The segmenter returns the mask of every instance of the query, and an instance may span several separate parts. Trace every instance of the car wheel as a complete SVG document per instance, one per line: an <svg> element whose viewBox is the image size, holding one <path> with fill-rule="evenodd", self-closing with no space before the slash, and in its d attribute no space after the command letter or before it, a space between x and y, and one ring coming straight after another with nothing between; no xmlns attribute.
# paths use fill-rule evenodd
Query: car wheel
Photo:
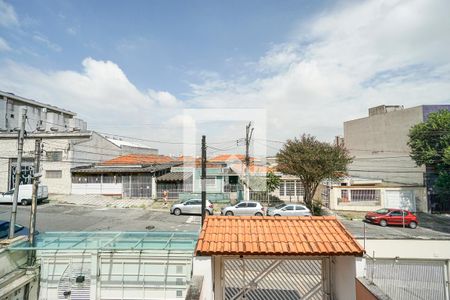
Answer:
<svg viewBox="0 0 450 300"><path fill-rule="evenodd" d="M174 209L173 213L178 216L181 214L181 210L179 208L175 208L177 209Z"/></svg>
<svg viewBox="0 0 450 300"><path fill-rule="evenodd" d="M282 215L278 214L273 215L276 217L280 217Z"/></svg>
<svg viewBox="0 0 450 300"><path fill-rule="evenodd" d="M209 210L205 210L205 215L211 215L211 212Z"/></svg>
<svg viewBox="0 0 450 300"><path fill-rule="evenodd" d="M224 214L228 216L232 216L235 214L231 211L228 211Z"/></svg>
<svg viewBox="0 0 450 300"><path fill-rule="evenodd" d="M263 214L259 212L255 213L255 216L263 216Z"/></svg>
<svg viewBox="0 0 450 300"><path fill-rule="evenodd" d="M384 227L387 226L387 221L385 220L380 220L380 226Z"/></svg>
<svg viewBox="0 0 450 300"><path fill-rule="evenodd" d="M28 200L24 199L21 200L21 205L24 206L28 205Z"/></svg>
<svg viewBox="0 0 450 300"><path fill-rule="evenodd" d="M411 221L409 225L410 228L415 229L417 227L417 223L413 221Z"/></svg>

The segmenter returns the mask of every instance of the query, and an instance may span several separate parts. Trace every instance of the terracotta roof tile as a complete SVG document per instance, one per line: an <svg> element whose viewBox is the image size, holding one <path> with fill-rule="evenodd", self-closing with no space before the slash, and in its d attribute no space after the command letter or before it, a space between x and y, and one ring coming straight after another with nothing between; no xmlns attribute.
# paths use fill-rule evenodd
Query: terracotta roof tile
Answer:
<svg viewBox="0 0 450 300"><path fill-rule="evenodd" d="M196 255L293 255L302 256L306 255L323 256L332 256L343 255L362 256L364 251L354 238L335 217L266 217L208 216L200 234L196 250Z"/></svg>
<svg viewBox="0 0 450 300"><path fill-rule="evenodd" d="M154 155L134 154L119 156L110 160L101 163L101 165L109 166L114 165L143 165L150 164L167 163L175 161L170 157L162 155Z"/></svg>

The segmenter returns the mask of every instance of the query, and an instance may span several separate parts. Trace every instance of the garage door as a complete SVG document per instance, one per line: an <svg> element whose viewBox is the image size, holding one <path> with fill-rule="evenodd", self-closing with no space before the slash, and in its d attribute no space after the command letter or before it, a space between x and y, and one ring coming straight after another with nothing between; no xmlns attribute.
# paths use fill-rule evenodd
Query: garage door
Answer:
<svg viewBox="0 0 450 300"><path fill-rule="evenodd" d="M416 208L414 199L414 195L412 191L406 191L390 190L392 191L387 190L385 194L386 198L385 205L386 208L395 208L406 209L412 211L416 211Z"/></svg>

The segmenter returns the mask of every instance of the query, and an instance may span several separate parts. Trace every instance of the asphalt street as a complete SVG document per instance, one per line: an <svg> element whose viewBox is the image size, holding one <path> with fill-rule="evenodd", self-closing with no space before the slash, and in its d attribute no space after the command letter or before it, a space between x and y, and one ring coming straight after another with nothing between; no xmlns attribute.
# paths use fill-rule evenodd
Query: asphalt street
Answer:
<svg viewBox="0 0 450 300"><path fill-rule="evenodd" d="M200 230L200 216L177 216L171 215L167 212L147 210L140 208L106 208L82 206L56 204L52 203L43 203L38 206L37 213L36 227L40 232L57 231L146 231L150 230L155 231L196 231ZM30 206L18 206L18 210L16 223L29 227L30 211ZM10 220L10 216L12 205L0 204L0 220Z"/></svg>

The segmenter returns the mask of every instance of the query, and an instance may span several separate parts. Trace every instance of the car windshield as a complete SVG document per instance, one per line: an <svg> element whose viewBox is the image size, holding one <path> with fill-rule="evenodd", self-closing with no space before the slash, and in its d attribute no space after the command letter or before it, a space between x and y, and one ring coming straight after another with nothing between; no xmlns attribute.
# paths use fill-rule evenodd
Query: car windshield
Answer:
<svg viewBox="0 0 450 300"><path fill-rule="evenodd" d="M284 207L285 206L287 205L283 203L283 204L278 205L274 208L279 209L280 209Z"/></svg>
<svg viewBox="0 0 450 300"><path fill-rule="evenodd" d="M387 209L378 209L380 210L376 210L375 213L380 214L386 214L390 211Z"/></svg>

